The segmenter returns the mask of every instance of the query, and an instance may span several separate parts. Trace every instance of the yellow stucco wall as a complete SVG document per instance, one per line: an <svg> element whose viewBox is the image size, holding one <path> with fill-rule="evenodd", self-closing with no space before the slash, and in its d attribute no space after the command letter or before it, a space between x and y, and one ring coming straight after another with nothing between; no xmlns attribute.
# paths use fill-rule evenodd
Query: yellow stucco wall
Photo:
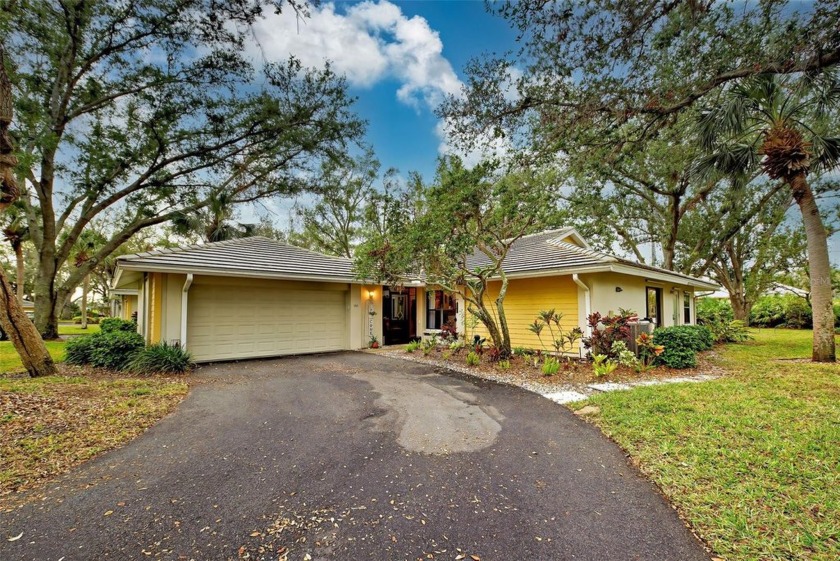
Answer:
<svg viewBox="0 0 840 561"><path fill-rule="evenodd" d="M162 324L163 316L163 305L162 307L164 275L160 273L149 273L149 342L153 344L161 341Z"/></svg>
<svg viewBox="0 0 840 561"><path fill-rule="evenodd" d="M504 308L510 331L512 346L536 349L542 348L539 339L529 329L540 311L552 309L564 315L560 325L565 332L578 326L578 289L570 276L553 276L539 278L510 280L504 303ZM495 309L493 302L497 296L501 283L495 282L490 284L489 290L486 296L488 305ZM542 338L547 348L552 350L550 333L545 328ZM480 323L475 332L486 338L488 332ZM467 323L471 315L467 313Z"/></svg>
<svg viewBox="0 0 840 561"><path fill-rule="evenodd" d="M127 320L132 320L132 315L137 309L138 297L131 295L123 296L122 319Z"/></svg>

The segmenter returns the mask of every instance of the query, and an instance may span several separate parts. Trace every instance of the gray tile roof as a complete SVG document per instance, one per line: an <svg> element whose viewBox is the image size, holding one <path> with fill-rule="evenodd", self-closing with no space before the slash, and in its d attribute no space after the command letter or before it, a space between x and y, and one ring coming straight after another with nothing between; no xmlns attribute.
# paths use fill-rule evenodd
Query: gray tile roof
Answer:
<svg viewBox="0 0 840 561"><path fill-rule="evenodd" d="M504 272L510 275L567 270L574 273L576 269L592 268L601 266L620 265L630 267L644 271L649 271L676 277L686 282L710 284L706 281L664 269L641 264L573 244L562 240L573 234L578 235L573 228L554 229L526 236L514 242L503 264ZM477 251L467 259L467 264L471 269L489 265L490 261L483 253Z"/></svg>
<svg viewBox="0 0 840 561"><path fill-rule="evenodd" d="M319 279L349 282L356 280L352 267L352 260L344 257L333 257L263 237L252 237L171 249L159 250L120 257L117 263L126 269L145 270L167 270L209 274L223 272L231 274L270 276L289 278Z"/></svg>

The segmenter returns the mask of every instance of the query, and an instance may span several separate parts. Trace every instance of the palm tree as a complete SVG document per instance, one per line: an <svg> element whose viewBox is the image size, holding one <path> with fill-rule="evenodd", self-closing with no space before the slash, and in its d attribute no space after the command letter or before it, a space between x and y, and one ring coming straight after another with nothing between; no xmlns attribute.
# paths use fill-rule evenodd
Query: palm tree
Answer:
<svg viewBox="0 0 840 561"><path fill-rule="evenodd" d="M20 303L23 304L24 291L25 265L23 251L23 244L29 237L29 230L28 223L23 205L20 201L16 201L7 208L4 223L2 227L2 234L6 241L10 244L15 255L16 263L16 295Z"/></svg>
<svg viewBox="0 0 840 561"><path fill-rule="evenodd" d="M246 225L231 223L234 213L232 197L227 193L219 193L211 196L209 205L204 209L189 215L185 214L177 215L171 222L175 233L184 236L200 235L205 242L215 242L251 236Z"/></svg>
<svg viewBox="0 0 840 561"><path fill-rule="evenodd" d="M835 362L834 321L832 301L831 272L826 231L807 175L834 170L840 162L840 133L837 116L840 109L840 87L835 70L816 75L797 77L758 76L741 82L725 92L723 102L701 116L698 127L702 144L708 153L699 166L701 172L712 171L743 176L758 167L773 180L780 180L790 188L791 194L800 209L807 240L814 329L813 361Z"/></svg>

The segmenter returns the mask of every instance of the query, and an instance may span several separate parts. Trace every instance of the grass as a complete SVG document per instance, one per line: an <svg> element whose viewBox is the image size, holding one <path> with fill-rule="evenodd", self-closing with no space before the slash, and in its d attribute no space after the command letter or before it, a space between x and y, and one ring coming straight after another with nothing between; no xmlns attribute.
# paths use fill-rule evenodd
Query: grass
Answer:
<svg viewBox="0 0 840 561"><path fill-rule="evenodd" d="M94 374L81 368L62 366L65 375L32 379L0 377L0 431L4 435L0 442L0 507L10 499L9 494L35 487L104 451L114 448L136 437L174 408L188 391L187 385L181 379L154 377L133 378L129 376Z"/></svg>
<svg viewBox="0 0 840 561"><path fill-rule="evenodd" d="M10 341L0 341L0 374L24 370L19 357ZM59 334L62 336L91 334L99 332L99 325L90 324L87 330L82 330L78 324L59 324ZM47 341L46 344L48 351L57 363L64 361L65 353L65 345L66 341Z"/></svg>
<svg viewBox="0 0 840 561"><path fill-rule="evenodd" d="M587 404L598 405L600 412L593 420L629 453L642 470L652 478L714 552L728 561L804 559L826 561L840 559L840 367L793 360L810 358L811 331L754 330L754 342L723 347L717 362L731 373L724 378L700 384L679 384L640 388L629 391L605 393L571 406L577 409Z"/></svg>

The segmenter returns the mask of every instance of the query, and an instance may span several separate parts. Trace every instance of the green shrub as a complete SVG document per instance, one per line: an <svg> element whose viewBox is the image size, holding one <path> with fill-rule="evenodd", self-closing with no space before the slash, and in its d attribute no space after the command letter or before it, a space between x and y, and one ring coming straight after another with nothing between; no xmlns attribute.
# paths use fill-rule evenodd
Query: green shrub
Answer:
<svg viewBox="0 0 840 561"><path fill-rule="evenodd" d="M722 319L717 320L712 320L704 324L712 333L716 343L725 343L729 342L734 343L746 341L751 338L747 328L743 322L738 320L727 321Z"/></svg>
<svg viewBox="0 0 840 561"><path fill-rule="evenodd" d="M678 369L692 368L696 366L696 352L689 348L673 348L669 349L666 345L665 351L657 358L657 363L671 368Z"/></svg>
<svg viewBox="0 0 840 561"><path fill-rule="evenodd" d="M179 345L171 345L164 342L157 344L151 345L135 353L127 364L126 369L134 373L147 375L157 373L184 373L193 366L191 355Z"/></svg>
<svg viewBox="0 0 840 561"><path fill-rule="evenodd" d="M94 315L88 315L87 322L88 324L92 324L94 325L100 323L99 317ZM72 321L77 324L81 324L82 319L81 315L72 317Z"/></svg>
<svg viewBox="0 0 840 561"><path fill-rule="evenodd" d="M750 315L750 324L760 327L775 327L808 328L812 327L812 312L810 306L802 297L792 295L774 295L761 297L753 306Z"/></svg>
<svg viewBox="0 0 840 561"><path fill-rule="evenodd" d="M684 325L656 329L654 332L654 343L665 346L666 350L671 346L677 346L683 348L688 348L696 352L711 349L714 343L714 337L710 329L706 326L692 325Z"/></svg>
<svg viewBox="0 0 840 561"><path fill-rule="evenodd" d="M89 364L91 361L91 355L95 339L93 335L73 337L66 343L65 352L65 361L70 364L79 365Z"/></svg>
<svg viewBox="0 0 840 561"><path fill-rule="evenodd" d="M420 342L415 340L416 341L412 341L406 346L405 351L408 353L412 353L416 351L420 348Z"/></svg>
<svg viewBox="0 0 840 561"><path fill-rule="evenodd" d="M137 332L137 325L131 321L111 317L102 319L100 323L100 328L101 332L114 332L116 331Z"/></svg>
<svg viewBox="0 0 840 561"><path fill-rule="evenodd" d="M617 369L618 363L611 359L610 359L608 355L594 354L593 357L593 368L595 376L599 378L609 375Z"/></svg>
<svg viewBox="0 0 840 561"><path fill-rule="evenodd" d="M656 364L660 364L677 369L688 368L696 366L696 352L710 349L713 343L713 336L710 330L704 326L674 326L665 328L656 329L653 334L653 344L664 346L664 351L656 358Z"/></svg>
<svg viewBox="0 0 840 561"><path fill-rule="evenodd" d="M506 371L510 369L511 368L511 364L510 360L500 360L497 364L500 370Z"/></svg>
<svg viewBox="0 0 840 561"><path fill-rule="evenodd" d="M467 365L471 366L475 366L479 365L480 361L480 355L474 351L470 351L466 357L466 361Z"/></svg>
<svg viewBox="0 0 840 561"><path fill-rule="evenodd" d="M612 343L611 352L612 356L616 357L615 360L619 365L635 369L639 365L639 361L634 353L628 349L626 343L623 341L616 341Z"/></svg>
<svg viewBox="0 0 840 561"><path fill-rule="evenodd" d="M135 331L109 331L73 338L66 344L66 361L71 364L90 364L94 366L116 370L123 370L138 351L144 348L145 344L143 337Z"/></svg>
<svg viewBox="0 0 840 561"><path fill-rule="evenodd" d="M717 320L734 321L734 315L731 303L728 299L714 298L704 297L706 298L698 298L696 304L696 317L699 324L706 324L712 321Z"/></svg>
<svg viewBox="0 0 840 561"><path fill-rule="evenodd" d="M560 364L558 360L554 357L548 357L543 364L541 371L544 376L552 376L558 373L560 368Z"/></svg>

